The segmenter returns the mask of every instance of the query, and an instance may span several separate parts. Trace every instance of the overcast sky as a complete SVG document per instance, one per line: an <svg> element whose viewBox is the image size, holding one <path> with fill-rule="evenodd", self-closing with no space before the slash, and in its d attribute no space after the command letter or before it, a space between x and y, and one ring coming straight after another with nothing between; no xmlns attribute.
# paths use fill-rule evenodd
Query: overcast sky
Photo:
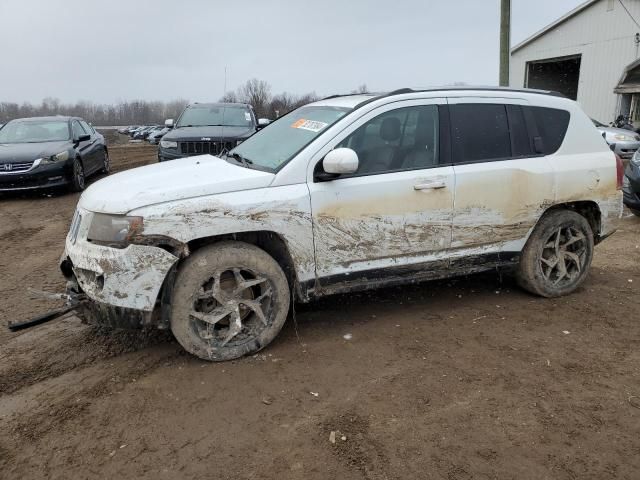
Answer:
<svg viewBox="0 0 640 480"><path fill-rule="evenodd" d="M345 93L365 82L371 90L380 91L409 86L429 86L463 82L488 85L497 84L498 71L499 0L324 0L318 1L282 0L113 0L96 2L88 0L0 0L0 44L3 48L0 66L0 101L39 101L48 95L69 102L80 100L107 102L133 98L167 100L183 98L195 101L217 100L223 94L226 65L228 91L252 76L270 82L274 94L283 91L298 93L314 91L320 94ZM517 43L578 5L583 0L512 0L512 45Z"/></svg>

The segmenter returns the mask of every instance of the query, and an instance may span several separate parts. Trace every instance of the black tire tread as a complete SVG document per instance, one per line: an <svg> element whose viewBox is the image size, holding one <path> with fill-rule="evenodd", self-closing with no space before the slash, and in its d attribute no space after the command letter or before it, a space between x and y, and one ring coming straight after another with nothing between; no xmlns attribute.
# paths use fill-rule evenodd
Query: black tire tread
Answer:
<svg viewBox="0 0 640 480"><path fill-rule="evenodd" d="M522 252L521 258L516 273L516 279L522 288L534 294L544 297L551 298L566 295L577 289L586 279L593 256L594 236L591 227L586 219L581 215L574 211L564 209L551 211L542 217L531 234ZM545 242L553 230L571 222L587 236L587 260L586 265L577 281L570 285L563 288L556 288L550 285L544 280L539 265L540 242Z"/></svg>
<svg viewBox="0 0 640 480"><path fill-rule="evenodd" d="M218 361L232 360L258 351L267 346L277 335L286 321L290 304L290 291L286 276L279 264L266 252L254 245L237 241L222 241L199 249L184 261L177 274L172 295L171 316L171 329L179 343L189 352L205 360ZM272 296L275 311L274 320L271 325L263 330L258 339L241 345L224 347L214 350L207 346L205 342L189 328L188 312L193 301L192 296L195 291L195 285L219 266L238 265L233 262L239 262L268 277L275 288Z"/></svg>

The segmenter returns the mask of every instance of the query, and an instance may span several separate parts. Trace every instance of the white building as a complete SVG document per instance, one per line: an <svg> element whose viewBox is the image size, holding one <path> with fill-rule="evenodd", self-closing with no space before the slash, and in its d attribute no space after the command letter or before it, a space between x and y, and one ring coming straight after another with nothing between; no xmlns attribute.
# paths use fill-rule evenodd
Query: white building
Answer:
<svg viewBox="0 0 640 480"><path fill-rule="evenodd" d="M640 0L591 0L584 3L511 49L510 86L520 88L525 87L546 89L558 91L579 102L588 115L604 123L610 122L619 114L629 114L636 125L640 123Z"/></svg>

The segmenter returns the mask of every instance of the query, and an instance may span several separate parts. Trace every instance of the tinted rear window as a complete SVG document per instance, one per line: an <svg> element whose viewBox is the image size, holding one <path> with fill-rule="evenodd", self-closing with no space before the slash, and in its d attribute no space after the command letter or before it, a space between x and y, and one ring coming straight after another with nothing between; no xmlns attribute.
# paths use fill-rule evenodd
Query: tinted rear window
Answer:
<svg viewBox="0 0 640 480"><path fill-rule="evenodd" d="M532 155L533 151L533 145L526 126L524 115L520 106L518 105L506 105L509 123L509 128L511 136L512 150L513 157L528 157Z"/></svg>
<svg viewBox="0 0 640 480"><path fill-rule="evenodd" d="M450 105L450 117L452 136L452 150L454 163L469 163L508 158L512 156L510 134L505 105L477 103L473 104L458 104Z"/></svg>
<svg viewBox="0 0 640 480"><path fill-rule="evenodd" d="M555 153L560 147L566 134L570 118L569 112L564 110L542 107L527 106L529 107L523 107L525 114L529 111L537 129L537 134L534 132L530 132L532 137L539 136L542 141L538 143L541 148L537 148L537 153L542 153L546 155Z"/></svg>

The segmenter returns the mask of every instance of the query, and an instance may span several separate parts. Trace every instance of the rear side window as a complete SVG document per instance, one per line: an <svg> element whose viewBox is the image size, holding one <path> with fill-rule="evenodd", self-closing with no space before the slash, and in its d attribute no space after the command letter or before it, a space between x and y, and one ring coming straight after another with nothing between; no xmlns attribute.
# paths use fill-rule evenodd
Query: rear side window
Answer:
<svg viewBox="0 0 640 480"><path fill-rule="evenodd" d="M458 104L450 105L450 117L452 137L452 151L454 163L470 163L509 158L512 154L512 148L506 109L506 105L474 103L476 104Z"/></svg>
<svg viewBox="0 0 640 480"><path fill-rule="evenodd" d="M533 144L527 129L526 123L522 109L519 105L506 105L509 124L509 129L511 137L512 152L512 156L516 158L521 157L530 157L533 153Z"/></svg>
<svg viewBox="0 0 640 480"><path fill-rule="evenodd" d="M569 111L544 107L526 106L522 107L528 122L530 134L532 138L535 153L547 155L555 153L560 147L566 134L570 118Z"/></svg>

